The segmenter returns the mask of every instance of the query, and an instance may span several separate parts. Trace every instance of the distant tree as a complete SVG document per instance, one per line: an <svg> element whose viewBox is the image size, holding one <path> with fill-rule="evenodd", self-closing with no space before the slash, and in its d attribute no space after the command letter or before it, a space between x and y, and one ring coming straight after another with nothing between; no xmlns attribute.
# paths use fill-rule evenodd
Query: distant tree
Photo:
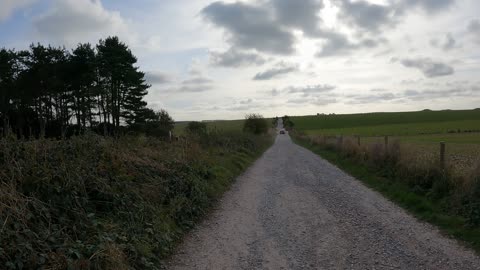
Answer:
<svg viewBox="0 0 480 270"><path fill-rule="evenodd" d="M142 132L146 134L151 136L162 137L166 137L170 135L174 128L175 123L172 117L168 113L168 112L162 109L162 110L156 112L150 109L146 108L141 112L139 112L139 118L141 114L142 122L137 122L131 125L131 130L138 132Z"/></svg>
<svg viewBox="0 0 480 270"><path fill-rule="evenodd" d="M174 129L175 123L173 119L168 113L167 111L163 109L157 112L156 111L156 115L158 120L159 126L166 130L171 131Z"/></svg>
<svg viewBox="0 0 480 270"><path fill-rule="evenodd" d="M289 116L286 115L282 117L283 124L284 128L289 129L290 129L294 127L294 123L291 120Z"/></svg>
<svg viewBox="0 0 480 270"><path fill-rule="evenodd" d="M277 115L274 119L273 117L272 123L275 128L278 124L279 118Z"/></svg>
<svg viewBox="0 0 480 270"><path fill-rule="evenodd" d="M206 123L201 122L197 122L193 121L194 122L189 122L185 130L186 130L186 133L192 135L197 135L201 136L207 134L207 127Z"/></svg>
<svg viewBox="0 0 480 270"><path fill-rule="evenodd" d="M264 134L268 132L269 125L267 120L262 116L258 114L250 114L246 116L246 118L243 129L245 133L246 132L247 132L259 135L260 134Z"/></svg>

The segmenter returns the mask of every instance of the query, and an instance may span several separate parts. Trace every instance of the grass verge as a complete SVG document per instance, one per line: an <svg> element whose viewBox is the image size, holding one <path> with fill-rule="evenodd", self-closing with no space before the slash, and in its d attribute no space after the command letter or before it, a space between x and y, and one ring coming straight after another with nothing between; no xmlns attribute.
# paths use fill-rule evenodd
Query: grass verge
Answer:
<svg viewBox="0 0 480 270"><path fill-rule="evenodd" d="M183 235L203 217L219 197L230 187L231 183L273 143L273 137L269 135L256 136L239 132L229 133L213 133L200 137L193 137L174 142L166 142L152 137L138 136L127 136L116 139L89 134L61 141L49 140L24 141L13 138L0 139L0 269L162 269L161 260L169 255Z"/></svg>
<svg viewBox="0 0 480 270"><path fill-rule="evenodd" d="M405 182L395 176L388 170L383 170L370 167L360 164L356 160L346 157L337 151L313 143L309 140L293 134L292 138L295 143L310 150L364 183L369 187L381 193L387 198L405 209L419 219L435 225L440 228L442 232L461 241L473 249L480 254L480 228L477 226L472 226L464 216L458 214L452 213L451 209L448 209L449 203L447 198L436 199L421 192L418 192Z"/></svg>

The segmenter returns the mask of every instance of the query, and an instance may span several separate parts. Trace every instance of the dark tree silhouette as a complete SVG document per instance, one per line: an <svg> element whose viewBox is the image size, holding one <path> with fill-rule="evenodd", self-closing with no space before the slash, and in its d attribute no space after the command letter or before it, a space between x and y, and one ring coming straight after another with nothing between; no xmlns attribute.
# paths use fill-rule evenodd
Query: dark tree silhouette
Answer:
<svg viewBox="0 0 480 270"><path fill-rule="evenodd" d="M166 112L156 113L148 108L144 99L150 86L145 81L145 74L136 66L137 60L129 48L116 37L109 37L104 40L100 40L98 45L80 44L70 52L64 48L33 44L26 51L0 50L0 129L2 135L12 132L20 137L64 137L69 134L79 133L88 128L103 130L103 134L111 134L119 130L121 126L136 127L150 123L156 123L169 132L173 127L165 119Z"/></svg>

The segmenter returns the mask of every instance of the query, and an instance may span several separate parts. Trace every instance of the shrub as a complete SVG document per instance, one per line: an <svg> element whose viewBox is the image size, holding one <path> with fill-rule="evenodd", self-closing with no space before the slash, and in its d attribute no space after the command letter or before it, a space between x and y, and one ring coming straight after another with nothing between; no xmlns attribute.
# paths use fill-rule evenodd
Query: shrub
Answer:
<svg viewBox="0 0 480 270"><path fill-rule="evenodd" d="M257 135L261 134L265 134L268 133L269 125L267 120L262 116L258 114L250 114L246 116L246 120L244 124L243 130L246 132L252 133Z"/></svg>
<svg viewBox="0 0 480 270"><path fill-rule="evenodd" d="M469 224L473 226L480 226L480 160L472 170L469 179L470 180L468 184L467 190L463 190L467 194L463 201L463 211L468 220Z"/></svg>
<svg viewBox="0 0 480 270"><path fill-rule="evenodd" d="M207 134L207 126L205 123L201 122L189 122L185 130L187 134L191 135L202 136Z"/></svg>
<svg viewBox="0 0 480 270"><path fill-rule="evenodd" d="M290 117L286 115L282 117L283 125L285 129L290 130L294 127L294 125L293 121L291 121Z"/></svg>

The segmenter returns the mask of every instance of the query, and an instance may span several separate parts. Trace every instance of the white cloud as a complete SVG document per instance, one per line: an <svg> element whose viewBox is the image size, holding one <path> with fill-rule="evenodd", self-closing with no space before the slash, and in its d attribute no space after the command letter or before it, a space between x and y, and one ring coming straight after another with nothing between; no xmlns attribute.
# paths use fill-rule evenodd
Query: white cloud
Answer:
<svg viewBox="0 0 480 270"><path fill-rule="evenodd" d="M0 22L7 20L15 11L26 7L36 1L37 0L0 0Z"/></svg>
<svg viewBox="0 0 480 270"><path fill-rule="evenodd" d="M105 9L100 0L54 0L50 10L46 13L38 17L35 21L35 28L41 37L59 42L63 42L70 46L80 42L94 41L107 36L118 35L124 39L128 39L132 37L128 33L128 28L127 24L119 12L111 11Z"/></svg>

